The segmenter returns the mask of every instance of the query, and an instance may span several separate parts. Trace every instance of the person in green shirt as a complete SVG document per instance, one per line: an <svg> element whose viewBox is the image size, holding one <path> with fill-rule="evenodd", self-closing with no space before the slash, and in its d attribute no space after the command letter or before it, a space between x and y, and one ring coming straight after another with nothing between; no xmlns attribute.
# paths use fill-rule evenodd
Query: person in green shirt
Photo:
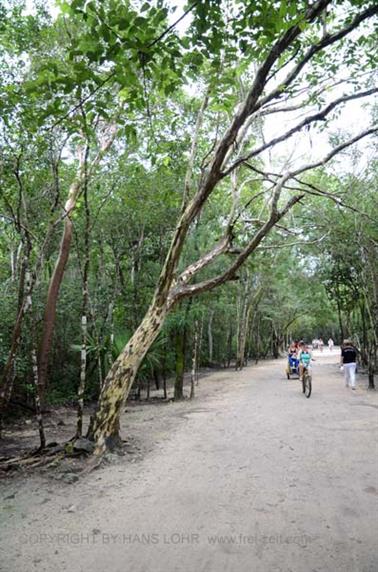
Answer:
<svg viewBox="0 0 378 572"><path fill-rule="evenodd" d="M299 361L299 370L300 382L301 380L302 382L303 378L304 369L309 367L312 359L312 355L307 345L304 344L300 352L298 357Z"/></svg>

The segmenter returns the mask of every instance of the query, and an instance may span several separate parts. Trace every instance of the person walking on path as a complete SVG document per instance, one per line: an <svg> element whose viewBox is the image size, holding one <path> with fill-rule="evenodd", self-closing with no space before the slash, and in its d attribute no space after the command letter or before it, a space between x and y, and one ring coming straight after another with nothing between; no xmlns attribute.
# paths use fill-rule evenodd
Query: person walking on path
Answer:
<svg viewBox="0 0 378 572"><path fill-rule="evenodd" d="M344 371L345 386L348 387L350 386L352 390L356 390L355 383L355 376L357 356L357 352L351 340L345 339L342 346L341 353L340 365Z"/></svg>
<svg viewBox="0 0 378 572"><path fill-rule="evenodd" d="M332 338L329 338L328 343L329 352L330 351L332 351L334 346L334 342Z"/></svg>

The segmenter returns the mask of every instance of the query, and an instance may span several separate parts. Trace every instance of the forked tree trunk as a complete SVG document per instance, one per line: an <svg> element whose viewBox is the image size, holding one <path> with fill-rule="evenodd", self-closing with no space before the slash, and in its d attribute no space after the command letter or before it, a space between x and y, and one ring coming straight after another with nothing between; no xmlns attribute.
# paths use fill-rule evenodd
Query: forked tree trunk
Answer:
<svg viewBox="0 0 378 572"><path fill-rule="evenodd" d="M113 441L119 440L119 417L124 403L129 393L142 360L161 329L169 310L167 304L163 305L158 304L155 300L150 307L146 315L120 355L113 364L104 382L99 399L98 408L88 433L88 438L94 439L97 445L96 454L102 454L107 446L111 446Z"/></svg>

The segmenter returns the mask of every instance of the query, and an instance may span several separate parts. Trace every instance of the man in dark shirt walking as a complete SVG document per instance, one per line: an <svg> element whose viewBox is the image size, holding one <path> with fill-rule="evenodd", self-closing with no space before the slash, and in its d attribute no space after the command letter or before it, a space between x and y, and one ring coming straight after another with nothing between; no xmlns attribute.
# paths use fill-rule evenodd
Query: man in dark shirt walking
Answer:
<svg viewBox="0 0 378 572"><path fill-rule="evenodd" d="M352 390L356 390L355 383L355 372L356 370L357 352L350 339L343 340L343 343L341 353L341 360L340 364L344 370L345 386L348 387L350 386Z"/></svg>

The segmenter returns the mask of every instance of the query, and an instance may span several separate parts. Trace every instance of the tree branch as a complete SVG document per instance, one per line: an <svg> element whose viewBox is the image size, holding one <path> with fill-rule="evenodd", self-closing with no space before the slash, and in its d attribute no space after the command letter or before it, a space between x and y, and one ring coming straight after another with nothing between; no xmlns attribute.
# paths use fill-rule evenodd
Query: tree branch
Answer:
<svg viewBox="0 0 378 572"><path fill-rule="evenodd" d="M352 31L361 23L367 19L378 13L378 5L376 4L369 7L354 18L351 23L333 34L326 34L321 41L311 47L307 52L303 58L286 77L284 81L280 84L269 94L259 101L255 111L263 106L270 101L280 96L284 91L295 79L299 74L303 68L314 55L325 48L348 35Z"/></svg>
<svg viewBox="0 0 378 572"><path fill-rule="evenodd" d="M340 97L333 101L320 111L307 117L295 126L280 136L274 138L249 153L245 156L238 159L231 164L227 170L223 172L222 176L225 177L231 173L235 169L243 163L260 154L264 151L288 139L293 135L312 123L323 120L333 109L342 103L363 97L366 97L378 92L378 88L371 88L371 89L361 92Z"/></svg>
<svg viewBox="0 0 378 572"><path fill-rule="evenodd" d="M322 159L312 163L303 166L285 175L286 180L293 178L302 173L308 170L314 169L320 166L324 165L331 160L334 156L342 151L360 140L365 137L378 132L378 125L370 128L366 130L361 132L357 135L351 139L341 144L336 147Z"/></svg>
<svg viewBox="0 0 378 572"><path fill-rule="evenodd" d="M291 178L295 177L301 173L325 164L329 161L337 154L354 143L367 136L378 131L378 126L364 131L346 142L341 144L335 148L322 159L316 162L307 164L293 171L288 172L280 178L275 187L272 199L270 217L259 229L231 266L223 273L215 277L193 285L177 285L172 288L170 294L170 303L174 303L179 299L210 290L220 285L233 278L236 272L248 257L259 245L263 239L282 217L297 203L305 196L304 190L301 194L293 196L286 204L282 210L278 210L278 201L284 184Z"/></svg>
<svg viewBox="0 0 378 572"><path fill-rule="evenodd" d="M309 241L298 241L287 243L276 244L268 245L264 245L259 248L264 250L271 249L276 250L274 249L285 248L290 248L294 246L306 246L308 245L317 243L322 241L328 234L329 233L326 233L319 238Z"/></svg>
<svg viewBox="0 0 378 572"><path fill-rule="evenodd" d="M182 208L184 210L187 205L190 196L190 192L192 183L192 179L194 163L196 155L199 135L202 126L203 118L204 113L208 104L209 96L209 89L207 89L203 100L199 110L197 116L195 127L190 154L187 167L184 184L184 192Z"/></svg>
<svg viewBox="0 0 378 572"><path fill-rule="evenodd" d="M182 298L192 296L199 293L211 290L216 287L234 278L235 274L244 262L257 248L264 238L275 225L296 203L302 199L304 195L302 194L291 198L282 210L278 211L275 205L272 205L271 213L269 218L257 231L252 238L229 268L221 274L210 279L196 284L183 286L179 285L173 287L170 293L171 304L175 303ZM275 192L277 196L280 192L276 190Z"/></svg>
<svg viewBox="0 0 378 572"><path fill-rule="evenodd" d="M180 275L177 280L176 285L183 285L188 283L194 275L207 266L213 262L217 257L223 253L227 252L230 246L230 236L228 235L223 236L212 249L195 262L187 267Z"/></svg>

